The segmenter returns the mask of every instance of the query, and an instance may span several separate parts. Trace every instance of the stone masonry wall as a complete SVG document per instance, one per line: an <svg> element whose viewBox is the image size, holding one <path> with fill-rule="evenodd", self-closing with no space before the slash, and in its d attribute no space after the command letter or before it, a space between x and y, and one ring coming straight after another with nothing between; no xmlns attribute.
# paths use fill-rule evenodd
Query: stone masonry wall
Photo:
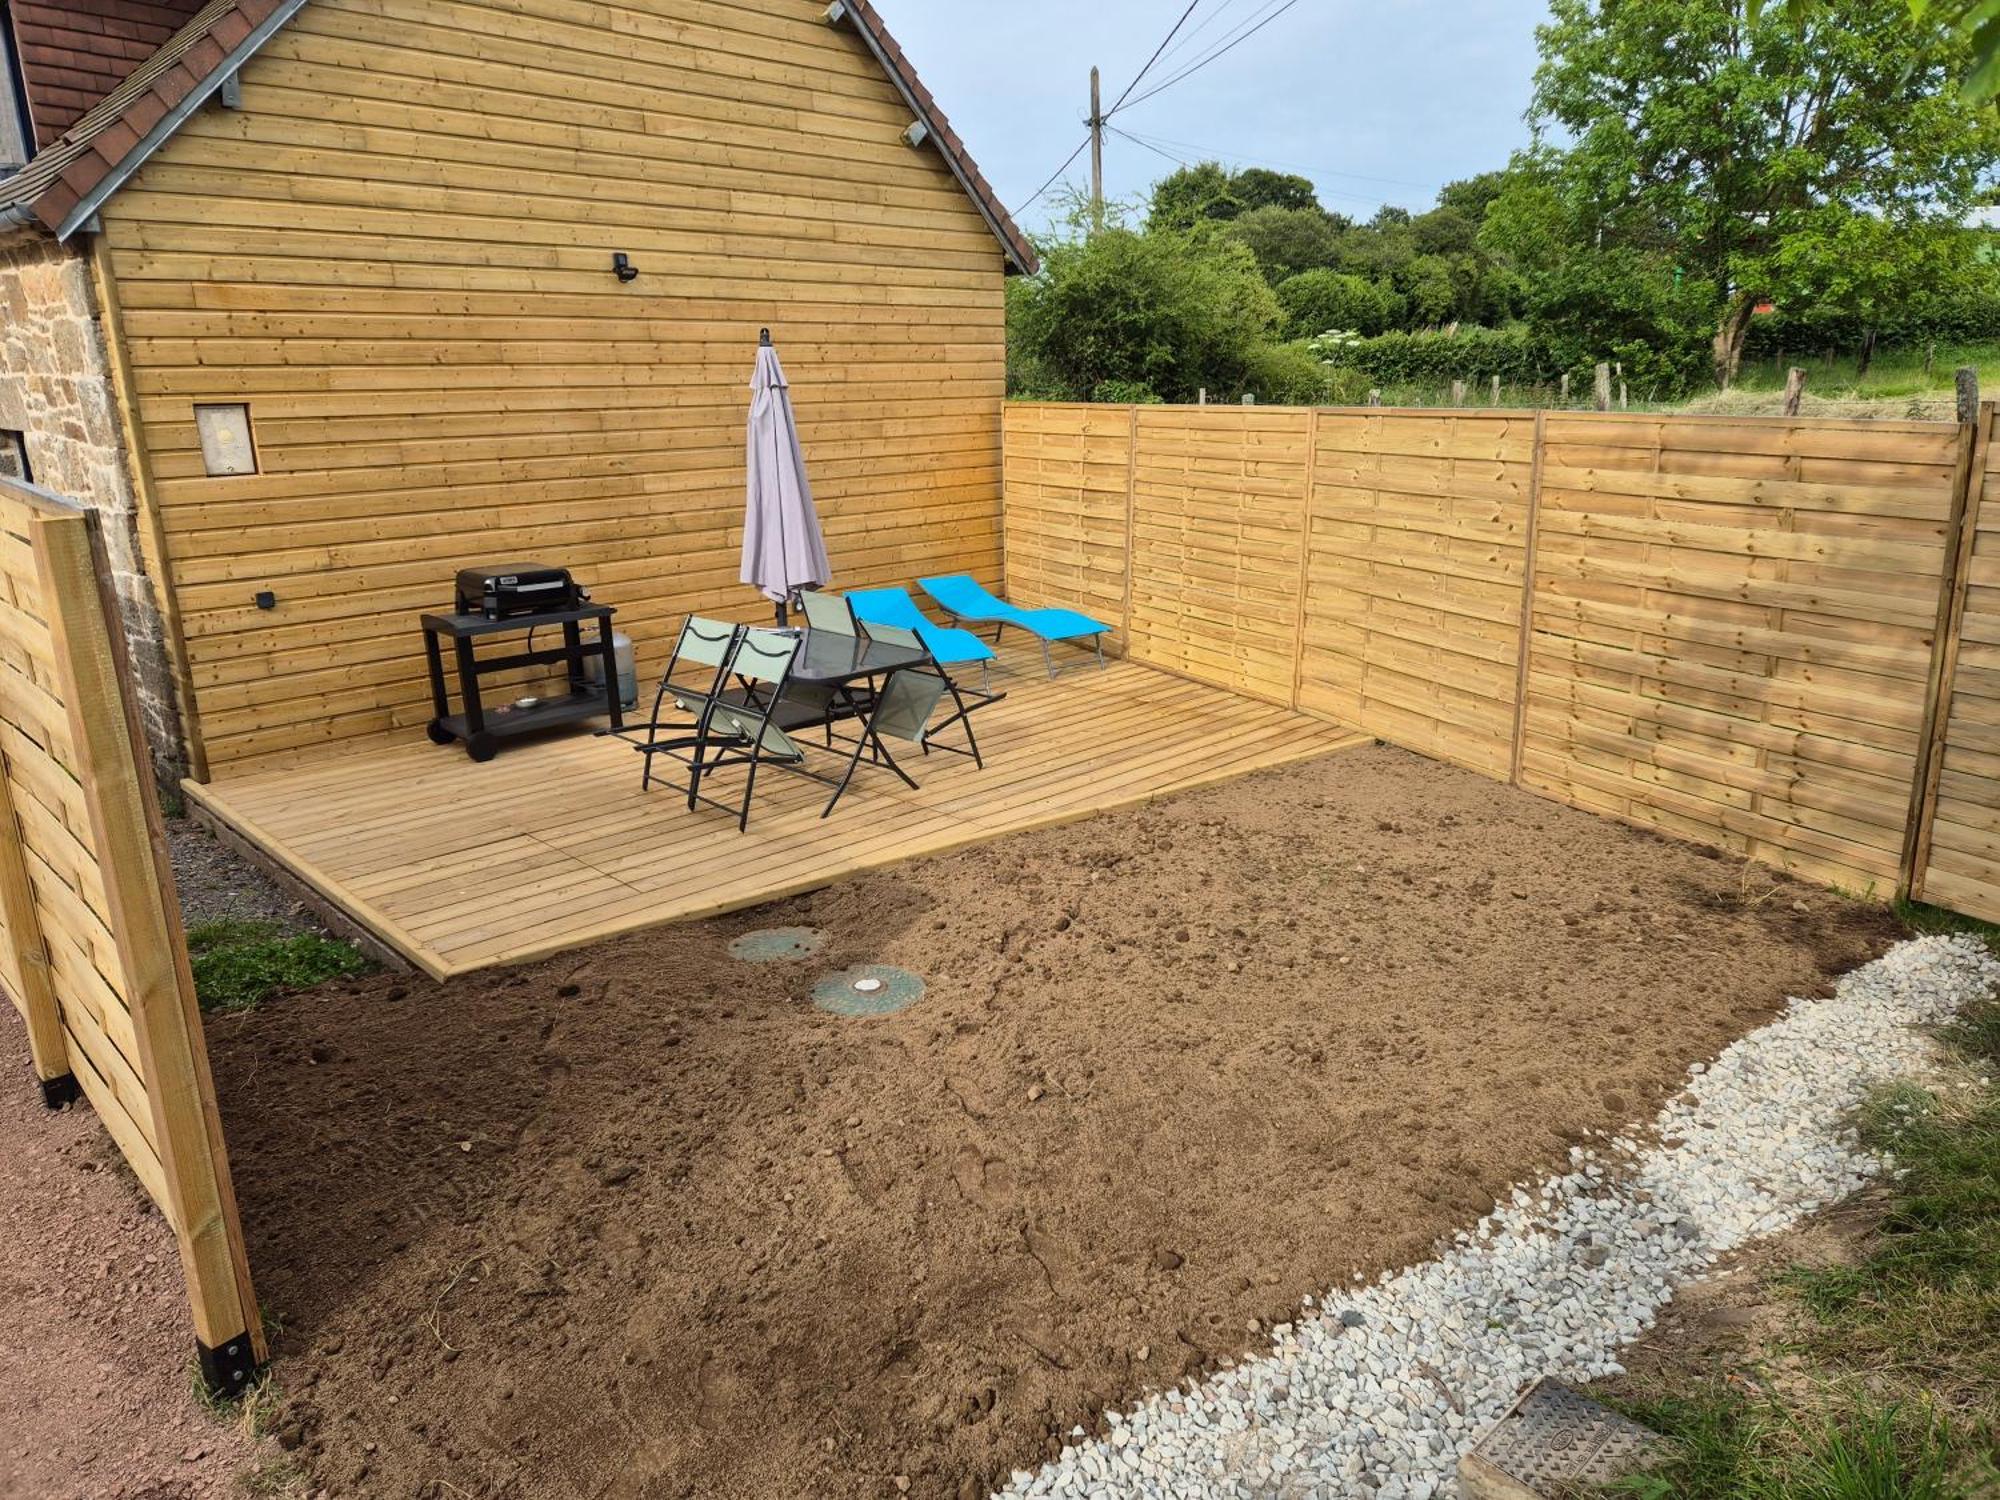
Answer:
<svg viewBox="0 0 2000 1500"><path fill-rule="evenodd" d="M138 539L138 508L87 261L82 254L37 234L0 241L0 430L22 431L36 484L96 509L102 516L144 724L161 777L176 778L185 770L185 749L162 619L153 582L146 574Z"/></svg>

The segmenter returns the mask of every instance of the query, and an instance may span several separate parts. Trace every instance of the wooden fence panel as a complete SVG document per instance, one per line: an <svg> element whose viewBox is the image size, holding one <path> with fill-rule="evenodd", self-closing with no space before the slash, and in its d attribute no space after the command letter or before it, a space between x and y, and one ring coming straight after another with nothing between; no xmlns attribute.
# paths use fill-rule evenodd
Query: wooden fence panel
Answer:
<svg viewBox="0 0 2000 1500"><path fill-rule="evenodd" d="M1294 702L1312 413L1293 409L1141 407L1137 409L1132 508L1129 652L1135 659L1268 702Z"/></svg>
<svg viewBox="0 0 2000 1500"><path fill-rule="evenodd" d="M217 1390L239 1390L265 1357L159 812L122 659L123 640L95 518L42 492L0 480L0 785L0 897L9 954L0 971L28 1020L46 1092L58 1064L86 1097L177 1235L204 1372Z"/></svg>
<svg viewBox="0 0 2000 1500"><path fill-rule="evenodd" d="M1931 764L1913 856L1912 896L1991 921L2000 921L2000 475L1994 443L1995 407L1982 410L1973 468L1973 482L1947 625L1947 645L1937 719L1943 741Z"/></svg>
<svg viewBox="0 0 2000 1500"><path fill-rule="evenodd" d="M1128 603L1128 535L1135 417L1131 408L1081 405L1010 406L1004 437L1006 586L1016 601L1031 605L1056 604L1080 610L1114 625L1122 647Z"/></svg>
<svg viewBox="0 0 2000 1500"><path fill-rule="evenodd" d="M1504 779L1511 776L1522 615L1535 464L1536 418L1525 413L1325 412L1318 419L1298 706L1425 754Z"/></svg>
<svg viewBox="0 0 2000 1500"><path fill-rule="evenodd" d="M1547 419L1541 477L1522 783L1572 803L1725 847L1853 889L1888 895L1897 885L1925 717L1939 599L1962 445L1960 429L1927 423L1754 420L1552 414Z"/></svg>

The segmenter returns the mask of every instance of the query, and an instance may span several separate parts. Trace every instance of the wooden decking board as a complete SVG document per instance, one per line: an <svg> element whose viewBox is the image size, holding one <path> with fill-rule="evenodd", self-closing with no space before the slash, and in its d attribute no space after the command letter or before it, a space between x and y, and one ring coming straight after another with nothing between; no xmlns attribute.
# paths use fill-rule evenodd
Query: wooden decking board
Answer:
<svg viewBox="0 0 2000 1500"><path fill-rule="evenodd" d="M1043 680L1038 655L1013 646L995 683L1010 695L974 717L987 768L944 752L898 754L922 786L913 792L884 769L864 766L832 819L820 819L828 788L782 770L761 774L747 835L713 808L690 814L672 784L639 792L639 758L621 742L576 736L513 748L485 767L412 736L290 769L266 769L187 788L188 794L434 978L546 956L644 927L758 905L873 868L1072 819L1364 742L1357 732L1126 662ZM727 772L713 784L723 799L740 793L742 771ZM819 770L841 768L839 747L814 757Z"/></svg>

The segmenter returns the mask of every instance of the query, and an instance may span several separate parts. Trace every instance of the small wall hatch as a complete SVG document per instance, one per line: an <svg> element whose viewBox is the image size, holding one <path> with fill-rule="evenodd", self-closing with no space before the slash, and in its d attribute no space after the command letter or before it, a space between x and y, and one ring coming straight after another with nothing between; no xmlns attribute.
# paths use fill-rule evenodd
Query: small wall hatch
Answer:
<svg viewBox="0 0 2000 1500"><path fill-rule="evenodd" d="M254 474L259 471L248 406L243 404L196 405L195 414L206 471L209 476L222 477Z"/></svg>

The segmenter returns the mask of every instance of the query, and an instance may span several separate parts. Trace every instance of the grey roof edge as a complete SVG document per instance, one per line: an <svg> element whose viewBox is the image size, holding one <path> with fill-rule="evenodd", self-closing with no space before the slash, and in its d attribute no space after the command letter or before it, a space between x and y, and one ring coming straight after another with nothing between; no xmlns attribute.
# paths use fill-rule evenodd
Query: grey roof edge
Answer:
<svg viewBox="0 0 2000 1500"><path fill-rule="evenodd" d="M174 105L70 211L56 231L57 240L66 241L91 221L100 208L210 99L306 4L308 0L280 0L274 10L255 25L248 35L180 101Z"/></svg>
<svg viewBox="0 0 2000 1500"><path fill-rule="evenodd" d="M1033 276L1040 268L1034 247L1003 206L933 96L924 88L911 63L868 0L832 0L825 14L829 25L849 20L918 121L925 127L927 141L932 142L1003 248L1010 270Z"/></svg>

